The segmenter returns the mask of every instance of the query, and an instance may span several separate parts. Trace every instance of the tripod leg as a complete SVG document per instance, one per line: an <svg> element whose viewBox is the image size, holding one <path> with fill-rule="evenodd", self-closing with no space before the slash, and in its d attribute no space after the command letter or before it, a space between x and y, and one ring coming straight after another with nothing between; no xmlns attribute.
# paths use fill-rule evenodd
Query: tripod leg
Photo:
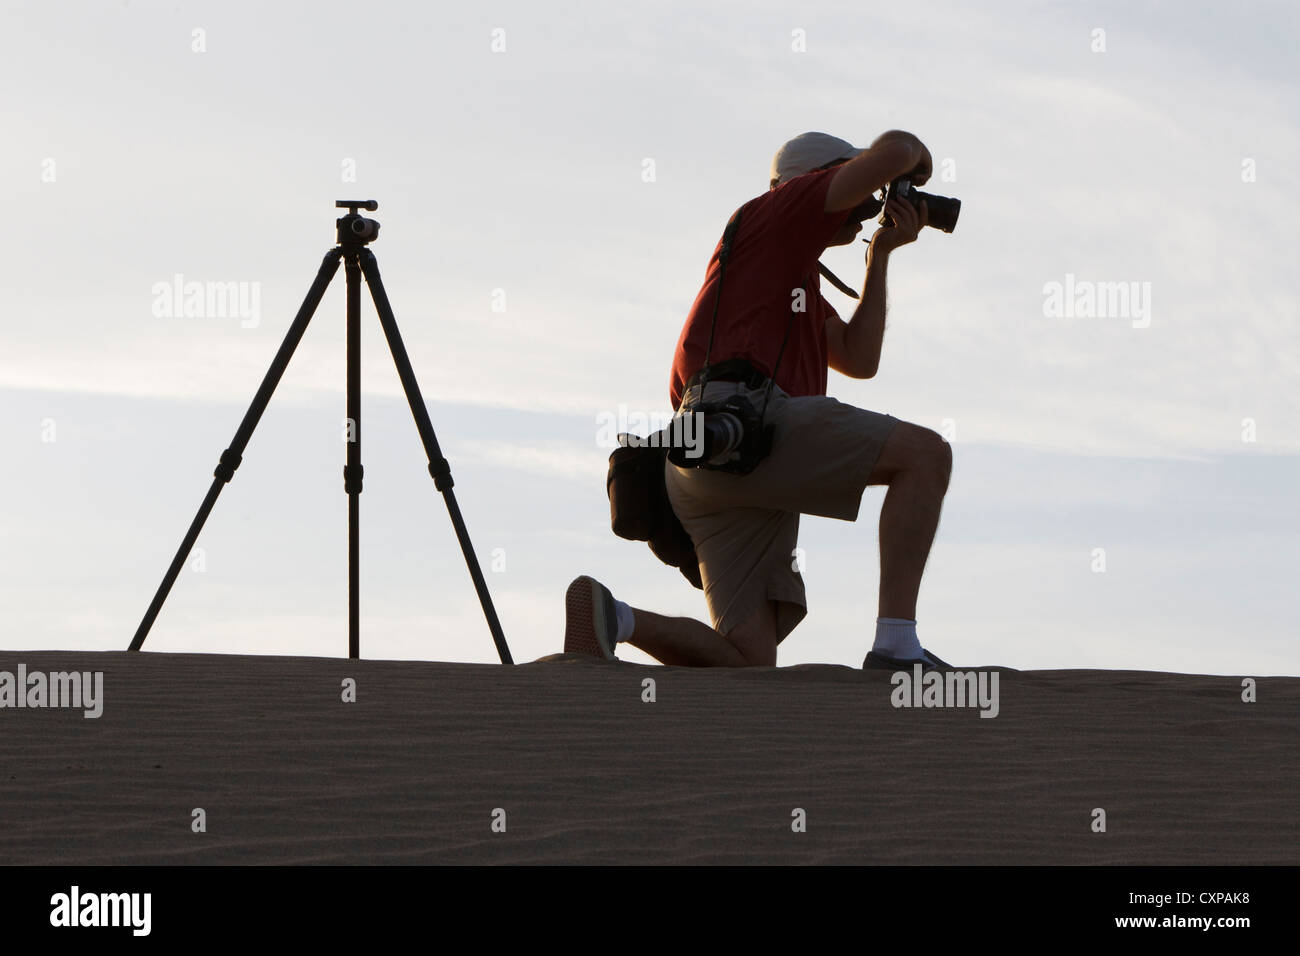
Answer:
<svg viewBox="0 0 1300 956"><path fill-rule="evenodd" d="M289 329L229 447L222 453L211 485L129 646L129 651L139 651L195 542L225 483L229 482L241 462L243 452L279 381L338 267L342 251L336 247L326 254L317 275Z"/></svg>
<svg viewBox="0 0 1300 956"><path fill-rule="evenodd" d="M348 520L349 536L348 553L349 575L349 658L359 658L359 496L362 490L363 468L361 462L360 381L360 297L361 275L355 253L349 252L345 258L346 298L347 377L346 398L349 430L344 475L344 485L348 498Z"/></svg>
<svg viewBox="0 0 1300 956"><path fill-rule="evenodd" d="M444 499L502 664L513 663L504 635L473 548L453 490L454 483L448 461L442 456L439 445L379 273L375 255L367 248L360 253L360 264L365 276L404 390L429 461L429 471Z"/></svg>

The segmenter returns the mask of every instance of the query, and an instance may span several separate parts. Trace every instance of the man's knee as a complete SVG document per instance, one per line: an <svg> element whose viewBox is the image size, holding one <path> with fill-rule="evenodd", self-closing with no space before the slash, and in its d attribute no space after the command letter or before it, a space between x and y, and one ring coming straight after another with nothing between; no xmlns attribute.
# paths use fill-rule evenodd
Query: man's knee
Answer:
<svg viewBox="0 0 1300 956"><path fill-rule="evenodd" d="M953 460L951 445L940 435L931 429L915 426L922 435L919 439L914 468L917 472L923 474L946 490L951 476Z"/></svg>
<svg viewBox="0 0 1300 956"><path fill-rule="evenodd" d="M934 480L946 490L952 469L953 459L951 445L938 433L931 429L906 422L901 422L890 432L870 478L870 484L887 484L903 473L918 474Z"/></svg>
<svg viewBox="0 0 1300 956"><path fill-rule="evenodd" d="M774 639L767 643L748 643L738 644L733 641L733 645L739 651L744 659L744 667L772 667L776 665L777 655L777 647Z"/></svg>
<svg viewBox="0 0 1300 956"><path fill-rule="evenodd" d="M936 432L929 432L933 437L931 453L934 459L931 466L942 480L945 490L951 477L953 462L952 445Z"/></svg>
<svg viewBox="0 0 1300 956"><path fill-rule="evenodd" d="M739 653L744 660L744 666L775 666L777 654L776 627L776 603L770 600L764 602L749 618L732 628L724 637Z"/></svg>

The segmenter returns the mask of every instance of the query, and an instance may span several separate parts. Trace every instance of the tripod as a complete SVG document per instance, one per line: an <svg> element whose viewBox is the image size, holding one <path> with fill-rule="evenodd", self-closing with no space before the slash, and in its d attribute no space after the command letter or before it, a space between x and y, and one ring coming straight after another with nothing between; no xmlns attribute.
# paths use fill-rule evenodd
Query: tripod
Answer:
<svg viewBox="0 0 1300 956"><path fill-rule="evenodd" d="M359 503L363 474L360 447L360 285L364 275L428 459L428 469L445 502L502 664L513 662L453 490L450 465L442 455L378 270L376 258L366 244L377 237L380 223L358 215L358 208L375 211L379 203L372 201L336 201L336 208L347 208L349 213L336 221L338 245L326 254L320 269L267 372L229 447L222 452L210 487L130 644L129 651L139 651L224 485L232 479L253 432L341 261L346 262L347 416L350 429L344 471L344 488L349 500L349 658L359 658Z"/></svg>

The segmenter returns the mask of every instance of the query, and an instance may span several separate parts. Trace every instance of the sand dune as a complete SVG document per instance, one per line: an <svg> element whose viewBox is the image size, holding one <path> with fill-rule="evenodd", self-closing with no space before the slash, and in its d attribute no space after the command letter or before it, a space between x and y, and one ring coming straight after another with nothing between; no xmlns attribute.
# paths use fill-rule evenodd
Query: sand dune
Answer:
<svg viewBox="0 0 1300 956"><path fill-rule="evenodd" d="M1109 671L1001 672L999 716L982 719L974 709L895 709L889 674L826 665L730 672L653 667L556 657L512 668L484 665L205 655L2 652L0 671L103 671L103 715L89 720L78 710L4 708L0 720L0 864L265 863L986 863L1243 864L1300 862L1296 793L1300 791L1300 678L1259 678L1257 703L1242 703L1240 678ZM356 679L357 702L341 702L343 679ZM1105 808L1107 832L1092 833L1093 808ZM205 811L207 832L191 832L193 809ZM807 832L792 832L794 809L806 811ZM655 679L656 702L642 701L642 680ZM491 828L496 808L505 811L505 833Z"/></svg>

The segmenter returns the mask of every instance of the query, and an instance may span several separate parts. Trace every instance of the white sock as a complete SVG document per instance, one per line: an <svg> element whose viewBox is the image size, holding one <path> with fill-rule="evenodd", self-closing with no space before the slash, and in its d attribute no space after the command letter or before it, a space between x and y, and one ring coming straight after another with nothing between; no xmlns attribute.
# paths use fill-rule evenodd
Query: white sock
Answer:
<svg viewBox="0 0 1300 956"><path fill-rule="evenodd" d="M635 622L633 611L629 605L616 599L614 601L618 621L616 638L616 642L625 642L632 636Z"/></svg>
<svg viewBox="0 0 1300 956"><path fill-rule="evenodd" d="M907 660L921 658L923 652L916 631L916 620L880 617L877 621L876 633L872 650L890 657Z"/></svg>

